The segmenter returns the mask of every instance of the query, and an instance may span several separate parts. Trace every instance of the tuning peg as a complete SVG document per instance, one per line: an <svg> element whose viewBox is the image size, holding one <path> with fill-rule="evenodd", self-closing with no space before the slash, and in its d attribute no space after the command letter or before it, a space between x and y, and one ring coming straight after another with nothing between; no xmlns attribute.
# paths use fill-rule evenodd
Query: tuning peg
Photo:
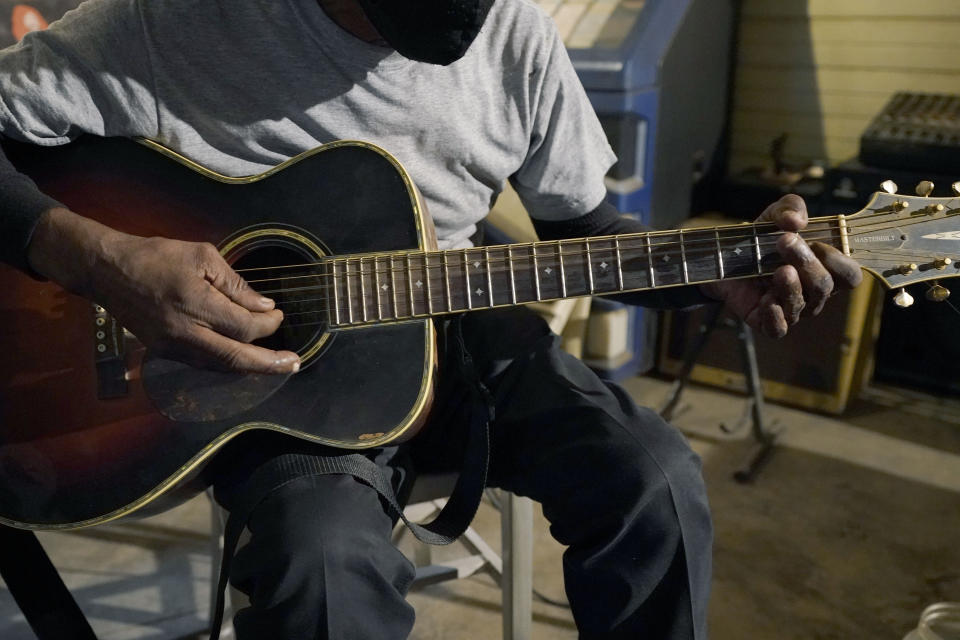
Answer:
<svg viewBox="0 0 960 640"><path fill-rule="evenodd" d="M905 288L901 288L899 292L894 296L893 300L896 305L901 308L906 308L911 306L914 302L914 298L907 292Z"/></svg>
<svg viewBox="0 0 960 640"><path fill-rule="evenodd" d="M933 191L935 186L933 182L928 180L924 180L917 184L916 189L917 195L924 197L928 197Z"/></svg>
<svg viewBox="0 0 960 640"><path fill-rule="evenodd" d="M930 288L926 292L925 296L927 300L934 302L944 302L950 295L950 291L938 283L934 282Z"/></svg>
<svg viewBox="0 0 960 640"><path fill-rule="evenodd" d="M889 194L896 194L898 190L898 185L893 181L888 179L881 183L880 188L885 192Z"/></svg>
<svg viewBox="0 0 960 640"><path fill-rule="evenodd" d="M908 275L912 273L917 270L918 266L916 263L911 263L907 264L901 264L897 269L898 272L903 275Z"/></svg>
<svg viewBox="0 0 960 640"><path fill-rule="evenodd" d="M959 181L952 183L952 190L954 194L960 196L960 181Z"/></svg>
<svg viewBox="0 0 960 640"><path fill-rule="evenodd" d="M943 258L936 258L933 262L933 267L938 270L943 270L952 263L952 259L948 257Z"/></svg>

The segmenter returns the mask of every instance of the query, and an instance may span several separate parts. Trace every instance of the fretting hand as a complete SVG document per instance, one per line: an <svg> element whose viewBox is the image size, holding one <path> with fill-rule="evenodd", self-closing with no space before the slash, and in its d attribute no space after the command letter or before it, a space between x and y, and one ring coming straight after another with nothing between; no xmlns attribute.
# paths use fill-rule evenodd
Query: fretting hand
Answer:
<svg viewBox="0 0 960 640"><path fill-rule="evenodd" d="M53 209L43 215L29 247L28 259L35 270L71 291L96 301L109 311L147 347L157 354L201 367L245 372L281 374L295 372L299 367L299 357L291 351L273 351L249 343L276 332L283 318L282 312L274 308L273 301L258 294L232 269L212 245L159 238L145 238L122 233L63 209Z"/></svg>
<svg viewBox="0 0 960 640"><path fill-rule="evenodd" d="M838 289L852 289L862 281L860 266L836 248L820 242L806 242L797 232L807 227L808 215L803 198L790 194L767 207L756 222L771 222L785 232L778 240L777 247L785 264L777 269L770 278L722 281L701 285L702 291L710 297L723 301L728 308L755 330L776 338L786 335L789 327L798 322L802 315L818 315L828 298Z"/></svg>

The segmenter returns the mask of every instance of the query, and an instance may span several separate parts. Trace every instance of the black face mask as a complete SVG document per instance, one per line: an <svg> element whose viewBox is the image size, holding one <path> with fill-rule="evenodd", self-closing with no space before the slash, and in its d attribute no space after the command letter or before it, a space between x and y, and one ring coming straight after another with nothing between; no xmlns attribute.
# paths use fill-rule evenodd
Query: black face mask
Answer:
<svg viewBox="0 0 960 640"><path fill-rule="evenodd" d="M485 20L494 0L359 0L367 17L387 43L405 57L413 60L446 66L462 57L476 37Z"/></svg>

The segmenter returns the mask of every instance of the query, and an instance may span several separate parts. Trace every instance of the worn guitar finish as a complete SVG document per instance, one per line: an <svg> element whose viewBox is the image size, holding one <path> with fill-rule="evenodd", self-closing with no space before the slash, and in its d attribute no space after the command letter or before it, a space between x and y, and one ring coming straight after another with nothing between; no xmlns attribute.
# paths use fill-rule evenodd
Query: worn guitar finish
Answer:
<svg viewBox="0 0 960 640"><path fill-rule="evenodd" d="M389 154L367 143L339 142L307 152L263 174L237 180L219 176L154 143L88 138L56 150L7 144L4 149L18 167L73 210L126 232L212 242L253 287L274 299L286 315L280 330L265 343L300 353L301 372L289 377L215 373L149 357L104 308L0 265L0 523L29 528L70 528L94 525L135 512L162 510L198 490L197 474L222 445L245 430L268 429L340 448L366 448L411 438L425 418L433 390L435 349L431 316L561 298L668 287L771 274L781 263L776 243L782 232L769 222L439 251L430 240L432 229L410 178ZM932 183L918 185L919 197L897 195L891 182L857 215L813 218L802 237L836 246L889 287L902 287L894 301L904 306L912 301L904 286L926 281L930 300L942 300L950 293L935 281L960 274L960 198L932 198Z"/></svg>

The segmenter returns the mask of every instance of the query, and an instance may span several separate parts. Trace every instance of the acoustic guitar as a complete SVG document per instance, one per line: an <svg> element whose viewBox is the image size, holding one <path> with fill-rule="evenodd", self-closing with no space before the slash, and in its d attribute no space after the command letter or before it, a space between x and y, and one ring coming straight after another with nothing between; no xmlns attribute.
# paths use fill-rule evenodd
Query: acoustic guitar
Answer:
<svg viewBox="0 0 960 640"><path fill-rule="evenodd" d="M431 317L538 301L764 276L781 264L775 245L780 232L769 222L438 251L422 200L408 174L390 154L368 143L343 141L310 150L262 174L240 178L221 176L153 142L87 137L64 147L45 148L7 143L4 148L15 165L72 210L129 233L212 242L254 288L274 299L286 315L279 331L262 343L299 353L302 369L292 376L243 375L200 370L151 356L103 307L2 265L0 274L0 523L37 530L78 528L166 509L203 489L200 472L216 451L241 432L261 428L344 449L376 447L413 438L429 411L435 377L436 348ZM908 303L906 285L931 280L928 296L944 298L949 292L934 281L956 275L960 266L960 198L928 198L934 185L922 182L919 196L900 196L890 183L857 215L813 218L802 236L840 248L890 288L899 288L897 303Z"/></svg>

